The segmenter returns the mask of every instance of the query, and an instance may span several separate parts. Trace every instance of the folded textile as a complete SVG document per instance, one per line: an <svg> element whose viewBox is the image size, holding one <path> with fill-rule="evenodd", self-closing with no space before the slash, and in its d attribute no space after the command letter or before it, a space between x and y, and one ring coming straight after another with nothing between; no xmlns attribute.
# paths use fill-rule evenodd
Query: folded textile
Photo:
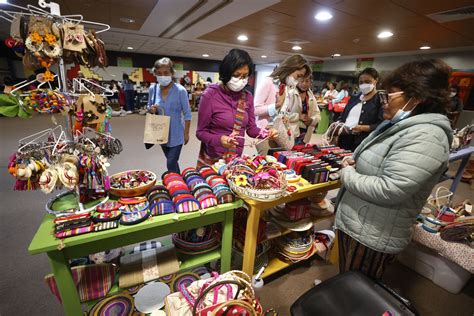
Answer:
<svg viewBox="0 0 474 316"><path fill-rule="evenodd" d="M147 250L120 257L120 265L119 288L127 288L150 281L154 280L167 275L175 273L179 270L179 263L176 254L175 248L170 246Z"/></svg>

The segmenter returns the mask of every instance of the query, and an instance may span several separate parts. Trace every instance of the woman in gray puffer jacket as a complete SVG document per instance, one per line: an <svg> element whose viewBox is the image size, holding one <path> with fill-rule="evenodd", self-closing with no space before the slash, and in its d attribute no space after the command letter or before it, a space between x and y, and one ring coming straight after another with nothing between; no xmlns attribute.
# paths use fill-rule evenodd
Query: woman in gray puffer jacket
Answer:
<svg viewBox="0 0 474 316"><path fill-rule="evenodd" d="M336 222L339 240L340 273L350 270L359 270L372 277L380 278L387 264L393 260L396 254L403 250L410 242L414 223L432 189L448 166L449 150L452 139L452 131L445 110L449 104L448 80L451 70L442 60L417 60L406 64L393 71L384 82L386 92L381 94L381 100L384 105L384 122L365 139L355 151L352 158L344 160L341 172L342 188L338 196Z"/></svg>

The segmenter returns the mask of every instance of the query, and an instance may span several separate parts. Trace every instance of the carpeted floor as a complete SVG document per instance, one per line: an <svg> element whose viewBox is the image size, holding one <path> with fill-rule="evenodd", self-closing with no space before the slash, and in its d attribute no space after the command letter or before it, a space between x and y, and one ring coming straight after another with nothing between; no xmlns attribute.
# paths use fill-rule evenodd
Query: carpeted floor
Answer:
<svg viewBox="0 0 474 316"><path fill-rule="evenodd" d="M42 278L51 271L46 255L30 256L26 250L45 212L44 205L50 197L40 192L13 192L13 179L7 172L8 157L17 149L17 139L52 126L50 116L36 116L32 119L26 120L0 118L0 192L1 210L0 231L2 268L0 274L0 316L23 316L62 315L62 309L45 284ZM452 295L402 265L395 263L388 270L384 278L387 284L411 300L423 315L474 315L474 285L472 281L465 287L461 294ZM165 169L165 159L158 145L147 151L142 144L144 116L131 115L126 117L112 118L113 135L121 139L124 146L123 153L111 161L110 173L114 173L126 169L144 168L160 173ZM289 307L299 296L311 288L315 279L324 280L338 273L338 268L315 259L311 267L299 268L267 284L259 293L264 307L273 307L283 315L289 315ZM183 148L180 163L181 167L195 166L200 142L193 136L189 144ZM464 184L458 188L458 199L472 197L472 191ZM197 119L194 115L191 131L195 131ZM252 148L245 148L249 154L256 153ZM64 122L62 116L56 116L58 122Z"/></svg>

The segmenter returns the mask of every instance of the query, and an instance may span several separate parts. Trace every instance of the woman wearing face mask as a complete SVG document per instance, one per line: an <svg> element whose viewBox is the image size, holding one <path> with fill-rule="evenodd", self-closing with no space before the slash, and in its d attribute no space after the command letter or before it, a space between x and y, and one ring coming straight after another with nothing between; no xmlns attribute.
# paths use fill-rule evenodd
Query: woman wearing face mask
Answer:
<svg viewBox="0 0 474 316"><path fill-rule="evenodd" d="M284 104L286 100L296 100L299 98L288 98L289 94L297 96L298 92L296 88L298 81L309 75L311 70L307 61L302 55L297 54L287 58L271 73L269 77L265 78L261 86L257 91L255 98L255 113L258 127L263 128L273 126L273 120L283 106L294 114L289 117L290 123L296 126L299 120L299 115L294 110L295 104ZM266 155L269 148L274 148L279 146L273 141L266 141L257 145L258 155ZM285 92L279 96L280 89Z"/></svg>
<svg viewBox="0 0 474 316"><path fill-rule="evenodd" d="M295 111L299 116L299 120L295 130L295 136L296 138L295 143L298 144L309 143L314 130L321 118L319 109L317 104L316 99L312 91L312 74L304 78L297 84L297 88L299 95L299 101L295 107Z"/></svg>
<svg viewBox="0 0 474 316"><path fill-rule="evenodd" d="M448 85L451 69L441 60L432 59L414 61L401 66L388 76L384 83L388 93L381 93L384 122L364 140L354 153L352 159L344 160L341 172L342 188L338 194L335 226L338 230L340 261L340 273L350 270L360 270L370 276L380 278L387 264L393 260L395 255L403 250L411 241L413 225L427 198L443 173L447 169L450 145L453 138L450 123L445 114L450 103Z"/></svg>
<svg viewBox="0 0 474 316"><path fill-rule="evenodd" d="M168 171L176 172L180 173L180 170L178 162L183 144L187 144L189 140L189 131L192 116L189 103L188 96L186 89L173 81L174 72L173 63L169 58L164 57L155 62L153 70L157 80L157 84L151 87L149 91L148 109L151 114L162 114L170 117L169 139L167 144L161 145L167 160L167 167Z"/></svg>
<svg viewBox="0 0 474 316"><path fill-rule="evenodd" d="M353 151L358 147L361 143L383 120L383 111L381 102L376 88L379 77L378 72L373 68L367 68L360 72L358 77L361 94L350 99L338 121L344 123L344 128L341 129L338 145L342 148Z"/></svg>
<svg viewBox="0 0 474 316"><path fill-rule="evenodd" d="M262 129L256 126L252 93L244 89L253 70L253 63L248 53L239 49L232 49L225 57L220 65L219 70L220 83L209 85L202 95L199 108L196 136L202 142L197 166L210 165L217 161L230 155L241 155L243 151L245 131L252 138L274 137L278 135L275 130Z"/></svg>

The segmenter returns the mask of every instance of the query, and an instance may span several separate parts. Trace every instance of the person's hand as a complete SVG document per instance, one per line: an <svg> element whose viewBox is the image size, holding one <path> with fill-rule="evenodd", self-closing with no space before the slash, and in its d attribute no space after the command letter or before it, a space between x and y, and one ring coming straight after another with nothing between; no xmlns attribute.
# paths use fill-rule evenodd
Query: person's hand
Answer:
<svg viewBox="0 0 474 316"><path fill-rule="evenodd" d="M189 141L190 135L189 137L189 133L185 133L184 136L184 144L187 145Z"/></svg>
<svg viewBox="0 0 474 316"><path fill-rule="evenodd" d="M310 118L307 114L302 114L301 116L300 114L300 119L306 126L310 126L312 122L311 116Z"/></svg>
<svg viewBox="0 0 474 316"><path fill-rule="evenodd" d="M151 114L155 114L157 112L158 108L158 106L156 105L154 105L150 107L149 111Z"/></svg>
<svg viewBox="0 0 474 316"><path fill-rule="evenodd" d="M283 105L285 100L285 94L281 95L280 96L277 92L275 106L276 109L280 109Z"/></svg>
<svg viewBox="0 0 474 316"><path fill-rule="evenodd" d="M353 157L347 157L342 160L342 168L344 168L350 166L355 166L355 161L351 158Z"/></svg>
<svg viewBox="0 0 474 316"><path fill-rule="evenodd" d="M225 135L222 135L220 139L221 145L225 148L226 148L230 149L235 148L238 143L236 139L235 141L235 138Z"/></svg>
<svg viewBox="0 0 474 316"><path fill-rule="evenodd" d="M352 128L352 133L357 134L364 132L369 132L370 127L367 125L356 125L356 126Z"/></svg>
<svg viewBox="0 0 474 316"><path fill-rule="evenodd" d="M277 129L271 128L267 131L269 132L268 136L270 139L274 139L274 138L278 137L278 131L276 130Z"/></svg>

